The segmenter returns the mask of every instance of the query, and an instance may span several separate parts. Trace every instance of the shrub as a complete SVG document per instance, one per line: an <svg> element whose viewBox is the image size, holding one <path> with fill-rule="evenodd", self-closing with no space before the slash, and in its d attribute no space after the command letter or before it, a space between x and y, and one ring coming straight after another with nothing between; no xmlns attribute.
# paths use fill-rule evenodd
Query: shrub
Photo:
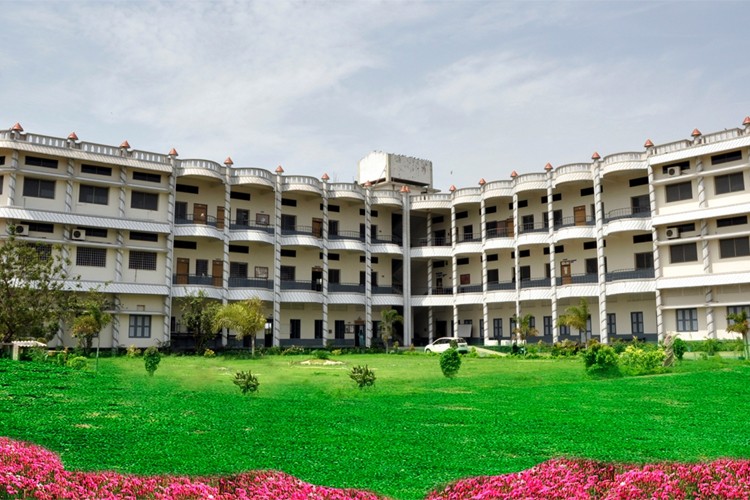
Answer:
<svg viewBox="0 0 750 500"><path fill-rule="evenodd" d="M75 356L70 358L67 362L67 366L76 370L83 370L87 368L88 361L86 357L80 356Z"/></svg>
<svg viewBox="0 0 750 500"><path fill-rule="evenodd" d="M461 360L460 356L456 350L452 348L449 348L440 355L440 367L445 377L452 378L456 376L461 366Z"/></svg>
<svg viewBox="0 0 750 500"><path fill-rule="evenodd" d="M706 353L710 356L717 354L721 349L721 345L718 340L714 339L707 339L704 343L704 349Z"/></svg>
<svg viewBox="0 0 750 500"><path fill-rule="evenodd" d="M161 360L161 355L159 351L155 346L150 346L152 347L147 348L143 355L144 359L145 368L149 375L152 376L158 367Z"/></svg>
<svg viewBox="0 0 750 500"><path fill-rule="evenodd" d="M633 345L629 345L619 357L619 365L622 371L628 375L643 375L663 372L666 369L662 365L666 355L662 349L654 349L648 350L637 347Z"/></svg>
<svg viewBox="0 0 750 500"><path fill-rule="evenodd" d="M340 349L335 349L330 353L334 356L340 356L342 354L342 350Z"/></svg>
<svg viewBox="0 0 750 500"><path fill-rule="evenodd" d="M213 358L215 357L215 353L213 350L209 349L205 349L203 356L206 358Z"/></svg>
<svg viewBox="0 0 750 500"><path fill-rule="evenodd" d="M592 341L583 353L583 357L584 363L587 373L594 376L607 377L620 376L618 365L618 357L615 351L612 347L600 343L596 341Z"/></svg>
<svg viewBox="0 0 750 500"><path fill-rule="evenodd" d="M126 356L129 358L133 358L141 356L142 351L133 344L128 347L126 351Z"/></svg>
<svg viewBox="0 0 750 500"><path fill-rule="evenodd" d="M233 383L238 386L241 391L243 395L249 392L256 392L258 388L259 384L258 378L249 371L240 371L236 373L234 378Z"/></svg>
<svg viewBox="0 0 750 500"><path fill-rule="evenodd" d="M57 353L55 358L55 362L60 366L66 366L67 364L68 358L68 354L67 350L65 350Z"/></svg>
<svg viewBox="0 0 750 500"><path fill-rule="evenodd" d="M36 362L45 362L49 359L47 347L36 346L38 347L32 347L28 349L28 355L31 361Z"/></svg>
<svg viewBox="0 0 750 500"><path fill-rule="evenodd" d="M329 351L323 350L318 349L311 352L313 358L322 360L326 360L330 358L330 354Z"/></svg>
<svg viewBox="0 0 750 500"><path fill-rule="evenodd" d="M357 384L359 388L369 387L374 385L376 379L375 375L373 371L369 369L367 365L364 366L358 365L352 368L349 374L349 377L354 380Z"/></svg>
<svg viewBox="0 0 750 500"><path fill-rule="evenodd" d="M281 352L282 357L283 356L288 355L300 355L305 353L305 352L304 348L297 346L292 345Z"/></svg>
<svg viewBox="0 0 750 500"><path fill-rule="evenodd" d="M569 357L576 356L581 349L580 343L566 339L561 342L557 342L553 344L551 351L552 357Z"/></svg>
<svg viewBox="0 0 750 500"><path fill-rule="evenodd" d="M673 345L673 351L676 358L681 361L683 358L684 354L687 350L687 343L679 337L675 339Z"/></svg>

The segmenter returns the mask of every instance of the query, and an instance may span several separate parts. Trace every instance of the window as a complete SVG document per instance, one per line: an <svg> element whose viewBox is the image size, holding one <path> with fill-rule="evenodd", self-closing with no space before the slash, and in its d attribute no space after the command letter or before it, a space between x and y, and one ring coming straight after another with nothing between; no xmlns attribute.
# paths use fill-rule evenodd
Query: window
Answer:
<svg viewBox="0 0 750 500"><path fill-rule="evenodd" d="M459 258L456 260L457 266L467 265L470 263L470 259L467 257L463 258Z"/></svg>
<svg viewBox="0 0 750 500"><path fill-rule="evenodd" d="M617 333L616 324L616 314L614 313L608 313L607 316L607 327L608 333L614 335Z"/></svg>
<svg viewBox="0 0 750 500"><path fill-rule="evenodd" d="M695 243L687 243L689 244L670 245L670 259L671 263L680 263L697 261L697 247Z"/></svg>
<svg viewBox="0 0 750 500"><path fill-rule="evenodd" d="M496 213L497 211L497 206L488 206L490 207L485 207L485 214L489 214Z"/></svg>
<svg viewBox="0 0 750 500"><path fill-rule="evenodd" d="M199 194L199 187L190 185L182 184L178 183L177 185L176 183L176 190L177 192L181 192L193 194Z"/></svg>
<svg viewBox="0 0 750 500"><path fill-rule="evenodd" d="M727 306L727 315L734 314L739 314L745 312L750 318L750 305L742 305L738 306ZM734 320L727 320L728 325L734 324Z"/></svg>
<svg viewBox="0 0 750 500"><path fill-rule="evenodd" d="M197 259L195 263L195 272L197 276L203 277L208 276L208 260L202 259Z"/></svg>
<svg viewBox="0 0 750 500"><path fill-rule="evenodd" d="M750 241L748 237L741 237L737 238L723 239L719 241L720 247L720 258L730 258L750 255Z"/></svg>
<svg viewBox="0 0 750 500"><path fill-rule="evenodd" d="M162 178L161 174L150 173L137 171L133 171L133 180L137 180L155 183L161 183Z"/></svg>
<svg viewBox="0 0 750 500"><path fill-rule="evenodd" d="M82 266L101 267L106 267L106 248L78 247L76 251L76 265Z"/></svg>
<svg viewBox="0 0 750 500"><path fill-rule="evenodd" d="M295 281L296 269L294 266L280 266L280 281Z"/></svg>
<svg viewBox="0 0 750 500"><path fill-rule="evenodd" d="M29 228L29 231L37 232L50 233L54 233L54 225L47 223L34 223L32 222L28 224Z"/></svg>
<svg viewBox="0 0 750 500"><path fill-rule="evenodd" d="M731 162L733 161L737 161L742 159L742 154L740 150L736 150L738 151L734 151L716 155L711 156L711 161L712 165L714 165Z"/></svg>
<svg viewBox="0 0 750 500"><path fill-rule="evenodd" d="M654 269L653 252L644 252L642 253L635 253L635 270L650 269Z"/></svg>
<svg viewBox="0 0 750 500"><path fill-rule="evenodd" d="M584 188L580 190L580 196L582 197L586 196L590 196L594 194L594 188L592 187L588 187L590 188Z"/></svg>
<svg viewBox="0 0 750 500"><path fill-rule="evenodd" d="M340 282L340 270L338 269L329 269L329 282L333 284L339 284Z"/></svg>
<svg viewBox="0 0 750 500"><path fill-rule="evenodd" d="M297 205L297 201L293 199L283 198L282 199L281 203L283 207L284 206L296 207Z"/></svg>
<svg viewBox="0 0 750 500"><path fill-rule="evenodd" d="M5 163L5 156L0 156L0 165L4 165Z"/></svg>
<svg viewBox="0 0 750 500"><path fill-rule="evenodd" d="M630 187L634 187L642 185L647 185L648 183L648 179L647 175L642 177L631 179L629 181L629 185Z"/></svg>
<svg viewBox="0 0 750 500"><path fill-rule="evenodd" d="M108 230L104 228L86 227L79 226L75 229L85 231L87 237L106 238L108 237Z"/></svg>
<svg viewBox="0 0 750 500"><path fill-rule="evenodd" d="M560 335L570 336L570 327L567 325L559 325L559 331Z"/></svg>
<svg viewBox="0 0 750 500"><path fill-rule="evenodd" d="M197 248L197 242L193 241L175 240L173 243L173 247L175 248L196 250Z"/></svg>
<svg viewBox="0 0 750 500"><path fill-rule="evenodd" d="M158 242L158 234L156 233L141 232L131 231L130 234L130 239L132 240L152 242Z"/></svg>
<svg viewBox="0 0 750 500"><path fill-rule="evenodd" d="M517 329L517 323L515 318L513 317L512 316L509 320L509 326L510 332L511 334L515 333L516 327Z"/></svg>
<svg viewBox="0 0 750 500"><path fill-rule="evenodd" d="M334 325L334 334L336 339L345 339L346 325L344 320L335 320Z"/></svg>
<svg viewBox="0 0 750 500"><path fill-rule="evenodd" d="M522 229L525 230L533 230L534 228L534 215L532 214L530 215L526 215L522 216Z"/></svg>
<svg viewBox="0 0 750 500"><path fill-rule="evenodd" d="M243 262L230 262L230 278L248 278L248 264Z"/></svg>
<svg viewBox="0 0 750 500"><path fill-rule="evenodd" d="M149 193L138 191L132 191L131 196L131 208L136 209L150 210L154 211L158 210L158 203L159 195L155 193Z"/></svg>
<svg viewBox="0 0 750 500"><path fill-rule="evenodd" d="M108 200L109 188L107 187L85 185L81 185L79 191L79 203L87 203L104 205L108 205Z"/></svg>
<svg viewBox="0 0 750 500"><path fill-rule="evenodd" d="M676 310L677 328L677 332L693 332L698 331L698 325L697 308L688 308L686 309L680 309Z"/></svg>
<svg viewBox="0 0 750 500"><path fill-rule="evenodd" d="M594 240L592 241L587 241L583 243L583 249L586 250L596 249L596 241Z"/></svg>
<svg viewBox="0 0 750 500"><path fill-rule="evenodd" d="M230 244L229 246L228 244L228 251L232 253L236 253L249 254L249 246L241 245L234 245Z"/></svg>
<svg viewBox="0 0 750 500"><path fill-rule="evenodd" d="M51 199L55 199L55 181L30 178L24 178L23 196L42 198Z"/></svg>
<svg viewBox="0 0 750 500"><path fill-rule="evenodd" d="M25 161L26 165L33 166L37 166L46 168L57 169L58 167L58 160L43 158L38 157L26 156Z"/></svg>
<svg viewBox="0 0 750 500"><path fill-rule="evenodd" d="M34 248L40 261L45 262L49 261L52 255L52 246L49 244L44 244L38 243L34 245Z"/></svg>
<svg viewBox="0 0 750 500"><path fill-rule="evenodd" d="M653 241L652 234L650 233L647 233L639 235L634 235L632 240L634 245L635 244L641 243L652 242Z"/></svg>
<svg viewBox="0 0 750 500"><path fill-rule="evenodd" d="M631 333L635 335L644 334L644 325L643 312L631 312Z"/></svg>
<svg viewBox="0 0 750 500"><path fill-rule="evenodd" d="M314 338L317 339L322 339L323 337L323 321L320 319L316 319L314 323Z"/></svg>
<svg viewBox="0 0 750 500"><path fill-rule="evenodd" d="M662 166L662 174L668 174L670 170L671 169L678 168L682 171L689 170L690 166L690 162L688 161L682 161L684 162L680 162L666 165Z"/></svg>
<svg viewBox="0 0 750 500"><path fill-rule="evenodd" d="M296 250L290 249L281 249L280 254L283 257L295 258L296 256Z"/></svg>
<svg viewBox="0 0 750 500"><path fill-rule="evenodd" d="M3 192L3 181L4 177L0 175L0 194L4 193Z"/></svg>
<svg viewBox="0 0 750 500"><path fill-rule="evenodd" d="M631 197L631 210L633 214L641 214L650 213L650 206L649 195L644 195Z"/></svg>
<svg viewBox="0 0 750 500"><path fill-rule="evenodd" d="M503 336L502 318L494 318L493 321L493 334L494 338L499 339Z"/></svg>
<svg viewBox="0 0 750 500"><path fill-rule="evenodd" d="M552 334L552 316L544 316L543 319L543 335L546 336L551 336Z"/></svg>
<svg viewBox="0 0 750 500"><path fill-rule="evenodd" d="M81 167L81 173L97 175L106 176L112 176L112 168L108 167L92 165L82 164Z"/></svg>
<svg viewBox="0 0 750 500"><path fill-rule="evenodd" d="M329 212L340 212L340 206L336 205L328 205L328 208ZM321 211L322 209L322 203L321 205Z"/></svg>
<svg viewBox="0 0 750 500"><path fill-rule="evenodd" d="M287 214L281 214L281 230L295 230L296 226L296 216Z"/></svg>
<svg viewBox="0 0 750 500"><path fill-rule="evenodd" d="M744 179L742 171L741 172L717 176L714 178L716 195L734 192L744 191Z"/></svg>
<svg viewBox="0 0 750 500"><path fill-rule="evenodd" d="M440 224L444 222L444 216L433 216L432 221L433 224Z"/></svg>
<svg viewBox="0 0 750 500"><path fill-rule="evenodd" d="M529 281L531 278L531 273L530 266L520 266L519 269L520 275L520 279L522 282L525 281Z"/></svg>
<svg viewBox="0 0 750 500"><path fill-rule="evenodd" d="M130 315L129 320L129 338L151 338L151 315Z"/></svg>
<svg viewBox="0 0 750 500"><path fill-rule="evenodd" d="M586 258L585 261L586 274L597 274L598 270L597 259L595 258Z"/></svg>
<svg viewBox="0 0 750 500"><path fill-rule="evenodd" d="M129 269L142 270L156 270L157 254L153 252L130 250L129 255Z"/></svg>
<svg viewBox="0 0 750 500"><path fill-rule="evenodd" d="M248 226L250 217L250 211L246 209L241 209L237 208L236 211L236 215L235 224L243 226Z"/></svg>
<svg viewBox="0 0 750 500"><path fill-rule="evenodd" d="M692 199L692 183L689 181L675 184L667 185L666 188L666 202L673 202Z"/></svg>
<svg viewBox="0 0 750 500"><path fill-rule="evenodd" d="M468 218L468 211L464 211L460 212L457 212L455 216L455 219L458 220L466 218Z"/></svg>
<svg viewBox="0 0 750 500"><path fill-rule="evenodd" d="M717 219L717 227L720 228L733 226L738 225L745 225L749 222L747 216L735 216L733 217L724 218L720 219Z"/></svg>
<svg viewBox="0 0 750 500"><path fill-rule="evenodd" d="M518 208L524 208L528 207L528 200L519 200L518 203ZM509 207L512 211L512 203L511 206Z"/></svg>
<svg viewBox="0 0 750 500"><path fill-rule="evenodd" d="M339 235L339 221L337 220L329 220L329 236L335 236Z"/></svg>
<svg viewBox="0 0 750 500"><path fill-rule="evenodd" d="M246 193L237 191L231 191L230 194L230 199L236 199L246 201L250 201L251 197L250 193Z"/></svg>
<svg viewBox="0 0 750 500"><path fill-rule="evenodd" d="M175 203L175 223L183 223L187 222L188 205L187 202L177 201Z"/></svg>
<svg viewBox="0 0 750 500"><path fill-rule="evenodd" d="M498 269L488 269L487 272L487 282L490 283L498 283L499 281L499 273Z"/></svg>

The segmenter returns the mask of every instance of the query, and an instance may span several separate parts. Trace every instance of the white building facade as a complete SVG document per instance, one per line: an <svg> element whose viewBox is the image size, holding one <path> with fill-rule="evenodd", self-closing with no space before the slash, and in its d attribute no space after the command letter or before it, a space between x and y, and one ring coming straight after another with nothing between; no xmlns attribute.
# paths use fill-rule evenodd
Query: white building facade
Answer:
<svg viewBox="0 0 750 500"><path fill-rule="evenodd" d="M589 162L540 169L540 173L520 174L442 193L432 189L432 165L429 161L385 153L372 153L359 162L358 183L341 183L274 170L235 167L229 158L223 163L179 158L175 150L162 154L133 150L126 141L118 147L25 132L19 124L0 132L0 239L16 226L20 238L43 244L60 244L84 287L102 289L115 303L114 321L101 336L101 346L144 346L165 343L189 348L190 338L181 322L180 299L199 292L222 303L260 296L266 307L268 326L257 338L267 346L369 346L376 338L381 310L395 308L406 318L398 337L402 345L423 344L436 337L457 334L476 344L510 341L515 317L530 314L542 340L580 339L580 333L556 326L556 317L585 298L592 314L588 334L607 342L635 337L656 340L673 331L686 339L725 338L728 313L750 309L750 175L750 117L742 127L704 135L694 129L691 139L660 145L647 141L642 151L592 157ZM65 329L51 344L74 345ZM231 332L225 332L216 344L235 345Z"/></svg>

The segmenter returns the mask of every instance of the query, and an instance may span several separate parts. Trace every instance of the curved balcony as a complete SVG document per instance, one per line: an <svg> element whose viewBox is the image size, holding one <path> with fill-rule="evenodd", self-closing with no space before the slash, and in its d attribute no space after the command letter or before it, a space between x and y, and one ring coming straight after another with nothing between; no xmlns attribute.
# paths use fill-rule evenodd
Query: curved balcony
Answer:
<svg viewBox="0 0 750 500"><path fill-rule="evenodd" d="M551 288L547 287L534 287L532 288L524 288L520 290L519 297L519 301L546 300L550 300L552 297L552 292Z"/></svg>
<svg viewBox="0 0 750 500"><path fill-rule="evenodd" d="M520 289L533 288L541 288L539 287L548 288L551 286L551 278L537 278L535 279L522 279L520 285Z"/></svg>
<svg viewBox="0 0 750 500"><path fill-rule="evenodd" d="M330 283L329 281L327 298L329 304L364 304L365 300L365 285L357 283Z"/></svg>
<svg viewBox="0 0 750 500"><path fill-rule="evenodd" d="M321 232L318 229L311 226L289 226L281 228L281 244L284 246L309 246L322 248Z"/></svg>
<svg viewBox="0 0 750 500"><path fill-rule="evenodd" d="M373 191L371 197L371 202L373 206L380 205L398 207L402 207L402 195L398 191L392 190L385 190L381 191L379 190L377 191Z"/></svg>
<svg viewBox="0 0 750 500"><path fill-rule="evenodd" d="M478 254L482 253L482 243L480 235L477 239L472 234L467 239L466 235L459 235L459 238L466 238L457 243L455 249L455 255L468 254Z"/></svg>
<svg viewBox="0 0 750 500"><path fill-rule="evenodd" d="M174 223L175 224L174 231L174 236L203 237L219 239L223 239L224 220L217 220L215 216L207 215L200 217L194 217L192 213L184 216L175 216Z"/></svg>
<svg viewBox="0 0 750 500"><path fill-rule="evenodd" d="M282 298L282 302L310 302L321 303L323 299L322 293L322 279L312 280L313 281L301 280L281 280L280 285Z"/></svg>
<svg viewBox="0 0 750 500"><path fill-rule="evenodd" d="M454 302L452 287L435 287L431 288L423 287L414 287L412 290L412 303L416 306L452 306Z"/></svg>
<svg viewBox="0 0 750 500"><path fill-rule="evenodd" d="M514 240L512 232L505 228L494 228L486 231L485 249L488 250L508 248L514 248Z"/></svg>
<svg viewBox="0 0 750 500"><path fill-rule="evenodd" d="M651 213L649 208L623 208L608 212L605 217L604 235L619 232L651 231L652 227Z"/></svg>
<svg viewBox="0 0 750 500"><path fill-rule="evenodd" d="M527 224L521 224L519 228L519 234L517 240L519 245L547 244L549 240L549 231L544 222L537 222L539 223Z"/></svg>
<svg viewBox="0 0 750 500"><path fill-rule="evenodd" d="M612 271L605 274L605 281L610 282L624 280L630 280L655 279L655 272L653 268L647 268L645 269L628 269Z"/></svg>
<svg viewBox="0 0 750 500"><path fill-rule="evenodd" d="M265 288L251 287L236 286L229 289L227 295L227 299L230 301L236 301L245 300L256 297L265 302L273 302L274 298L273 290Z"/></svg>
<svg viewBox="0 0 750 500"><path fill-rule="evenodd" d="M343 250L358 251L365 252L365 237L358 231L339 230L336 234L329 234L328 243L328 250Z"/></svg>
<svg viewBox="0 0 750 500"><path fill-rule="evenodd" d="M573 239L595 239L595 234L594 219L577 220L574 216L561 218L563 219L554 222L554 241L557 242Z"/></svg>
<svg viewBox="0 0 750 500"><path fill-rule="evenodd" d="M593 177L591 164L578 163L576 164L570 164L561 166L554 170L553 183L553 187L566 183L575 182L591 182L593 186Z"/></svg>
<svg viewBox="0 0 750 500"><path fill-rule="evenodd" d="M229 235L230 241L252 241L273 244L274 240L274 227L266 225L253 224L246 220L239 220L241 221L230 222L230 233Z"/></svg>
<svg viewBox="0 0 750 500"><path fill-rule="evenodd" d="M309 176L291 175L283 177L283 192L305 192L317 194L322 197L323 193L322 182L316 178Z"/></svg>
<svg viewBox="0 0 750 500"><path fill-rule="evenodd" d="M360 201L364 201L365 195L362 187L355 183L332 183L328 185L328 193L329 199L351 199Z"/></svg>
<svg viewBox="0 0 750 500"><path fill-rule="evenodd" d="M475 187L469 188L461 188L454 191L453 196L453 205L468 204L479 204L481 201L481 195L482 193L481 188Z"/></svg>
<svg viewBox="0 0 750 500"><path fill-rule="evenodd" d="M488 287L488 293L485 296L485 301L488 303L514 303L516 300L515 284L514 283L511 289L498 289L490 291Z"/></svg>
<svg viewBox="0 0 750 500"><path fill-rule="evenodd" d="M509 204L512 200L513 192L513 182L506 180L488 181L482 188L483 196L486 201L494 198L508 198Z"/></svg>
<svg viewBox="0 0 750 500"><path fill-rule="evenodd" d="M274 188L275 183L274 174L266 170L257 168L232 168L230 171L231 179L230 181L232 185L259 185Z"/></svg>
<svg viewBox="0 0 750 500"><path fill-rule="evenodd" d="M547 186L547 174L540 174L534 173L532 174L523 174L516 177L513 189L513 193L521 193L526 191L541 190L546 190Z"/></svg>
<svg viewBox="0 0 750 500"><path fill-rule="evenodd" d="M631 294L633 293L654 292L656 288L655 272L652 267L647 269L629 269L612 271L605 274L605 278L607 282L607 295Z"/></svg>
<svg viewBox="0 0 750 500"><path fill-rule="evenodd" d="M371 251L373 254L378 253L387 254L402 255L402 240L400 235L384 235L380 234L371 239Z"/></svg>
<svg viewBox="0 0 750 500"><path fill-rule="evenodd" d="M414 195L410 197L411 210L449 209L451 208L452 202L452 195L444 193L434 193L432 194L426 194Z"/></svg>
<svg viewBox="0 0 750 500"><path fill-rule="evenodd" d="M209 160L190 159L187 159L179 161L179 167L176 174L178 177L193 176L207 177L222 181L224 181L225 173L225 167Z"/></svg>
<svg viewBox="0 0 750 500"><path fill-rule="evenodd" d="M606 156L602 161L602 175L605 176L612 173L636 170L647 170L648 164L645 152L626 152Z"/></svg>

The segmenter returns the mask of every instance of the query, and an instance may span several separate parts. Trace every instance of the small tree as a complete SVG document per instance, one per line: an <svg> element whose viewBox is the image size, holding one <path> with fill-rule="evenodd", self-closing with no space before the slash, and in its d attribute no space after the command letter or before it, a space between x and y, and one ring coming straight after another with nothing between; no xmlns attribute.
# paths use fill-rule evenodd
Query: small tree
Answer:
<svg viewBox="0 0 750 500"><path fill-rule="evenodd" d="M748 333L750 330L750 324L746 310L742 310L737 313L731 313L727 315L727 319L728 323L726 329L727 332L731 332L741 334L744 346L744 355L745 359L750 359L750 340L748 337Z"/></svg>
<svg viewBox="0 0 750 500"><path fill-rule="evenodd" d="M256 375L253 375L251 371L240 371L236 373L233 382L241 391L244 396L249 392L256 392L259 386L259 382Z"/></svg>
<svg viewBox="0 0 750 500"><path fill-rule="evenodd" d="M571 306L566 309L565 313L559 316L557 320L557 325L572 327L578 330L581 336L581 342L584 343L589 339L583 338L586 336L588 321L590 314L587 301L581 298L578 306Z"/></svg>
<svg viewBox="0 0 750 500"><path fill-rule="evenodd" d="M364 366L359 365L352 367L352 368L349 374L349 377L356 382L359 388L369 387L374 385L376 377L373 371L369 369L367 365Z"/></svg>
<svg viewBox="0 0 750 500"><path fill-rule="evenodd" d="M79 347L81 347L86 355L90 353L93 340L101 331L105 327L111 322L112 318L111 314L106 311L111 305L103 294L95 290L88 293L80 303L78 308L79 312L73 321L72 332L73 337L78 339Z"/></svg>
<svg viewBox="0 0 750 500"><path fill-rule="evenodd" d="M538 334L538 330L534 327L531 326L533 316L531 314L527 314L520 318L514 315L514 319L516 320L516 326L513 331L521 342L524 343L529 336L535 336Z"/></svg>
<svg viewBox="0 0 750 500"><path fill-rule="evenodd" d="M144 359L145 368L149 375L149 376L153 376L161 360L161 355L157 347L151 346L145 350L143 355Z"/></svg>
<svg viewBox="0 0 750 500"><path fill-rule="evenodd" d="M244 301L231 303L221 306L216 312L213 323L216 330L223 328L235 331L238 339L242 339L246 336L250 336L251 340L251 350L253 358L255 353L255 338L258 331L262 330L266 322L266 318L263 312L263 304L260 298L255 297Z"/></svg>
<svg viewBox="0 0 750 500"><path fill-rule="evenodd" d="M45 244L24 242L15 237L15 226L11 226L6 239L0 241L0 321L0 342L8 342L24 338L44 338L49 340L58 332L61 321L71 309L69 302L73 296L65 290L78 287L78 277L69 275L66 270L68 262L62 256L61 247Z"/></svg>
<svg viewBox="0 0 750 500"><path fill-rule="evenodd" d="M199 354L203 353L206 348L206 344L216 336L217 329L214 324L216 314L221 306L217 301L208 299L204 291L202 290L195 294L191 294L178 300L182 308L182 322L195 339L196 351Z"/></svg>
<svg viewBox="0 0 750 500"><path fill-rule="evenodd" d="M390 308L381 310L380 335L385 345L386 353L388 353L388 343L395 333L395 323L403 323L404 319L396 310Z"/></svg>
<svg viewBox="0 0 750 500"><path fill-rule="evenodd" d="M461 366L461 359L459 354L455 348L449 348L440 354L440 367L445 377L452 378L456 376Z"/></svg>

